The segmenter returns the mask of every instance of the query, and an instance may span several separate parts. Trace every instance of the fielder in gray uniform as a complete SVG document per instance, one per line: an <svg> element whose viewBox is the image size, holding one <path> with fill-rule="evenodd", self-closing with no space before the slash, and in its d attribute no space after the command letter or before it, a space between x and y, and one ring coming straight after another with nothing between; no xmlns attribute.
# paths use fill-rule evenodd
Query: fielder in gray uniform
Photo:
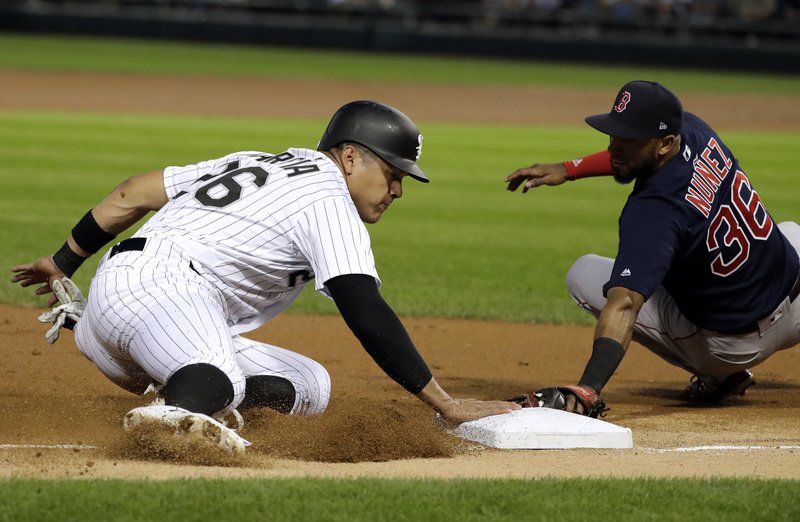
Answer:
<svg viewBox="0 0 800 522"><path fill-rule="evenodd" d="M278 154L246 151L184 167L171 167L127 179L82 218L58 253L15 268L14 281L26 286L43 282L38 295L56 289L62 304L48 318L62 322L79 318L74 328L78 349L118 386L141 395L151 384L162 388L165 405L140 407L125 415L126 428L146 422L159 422L179 432L205 434L227 450L241 451L248 443L218 420L239 406L263 406L294 414L318 414L325 410L330 396L330 378L322 365L298 353L241 337L287 309L308 282L335 302L346 322L378 365L393 379L450 421L459 422L518 409L515 403L451 398L436 382L396 315L378 293L380 284L365 223L375 223L401 194L405 177L429 182L417 164L423 140L415 124L401 112L382 104L362 100L344 105L333 116L316 150L293 148ZM152 210L157 211L133 237L115 245L104 256L93 279L84 313L82 298L68 279L84 260Z"/></svg>

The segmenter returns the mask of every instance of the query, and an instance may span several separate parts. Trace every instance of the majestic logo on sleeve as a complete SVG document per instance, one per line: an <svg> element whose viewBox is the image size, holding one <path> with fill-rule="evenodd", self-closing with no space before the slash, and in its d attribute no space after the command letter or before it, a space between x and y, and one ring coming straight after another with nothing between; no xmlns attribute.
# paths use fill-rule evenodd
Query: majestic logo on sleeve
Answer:
<svg viewBox="0 0 800 522"><path fill-rule="evenodd" d="M422 134L418 134L418 144L416 148L416 156L415 161L418 161L422 153L423 139L423 138Z"/></svg>
<svg viewBox="0 0 800 522"><path fill-rule="evenodd" d="M620 113L624 111L631 99L631 94L627 91L623 91L619 99L617 104L613 108L616 112Z"/></svg>

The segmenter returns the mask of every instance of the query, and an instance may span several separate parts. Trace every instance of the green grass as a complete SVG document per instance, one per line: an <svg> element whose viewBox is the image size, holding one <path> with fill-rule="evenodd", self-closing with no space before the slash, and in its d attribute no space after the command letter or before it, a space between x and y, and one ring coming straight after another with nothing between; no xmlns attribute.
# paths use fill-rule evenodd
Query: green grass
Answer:
<svg viewBox="0 0 800 522"><path fill-rule="evenodd" d="M199 479L158 482L106 480L71 480L49 481L15 480L0 482L0 521L93 520L343 520L510 520L694 520L791 521L800 517L800 481L706 480L587 480L583 479L425 481L364 479L330 480L313 479L265 480L215 480Z"/></svg>
<svg viewBox="0 0 800 522"><path fill-rule="evenodd" d="M434 182L428 185L407 181L404 196L370 231L384 295L400 314L552 322L590 322L568 299L563 280L572 261L587 251L612 257L616 251L618 215L629 190L606 179L587 179L556 188L541 188L524 196L504 191L503 177L516 168L534 161L550 161L573 157L604 147L603 137L587 128L560 128L429 125L423 124L426 148L421 163ZM8 267L56 250L79 217L125 177L169 165L192 163L238 150L280 151L289 146L314 146L325 121L182 118L108 115L0 113L0 188L4 209L0 217L0 266ZM792 182L796 167L790 151L800 138L796 133L728 133L724 136L738 156L777 221L798 218ZM292 309L308 313L336 313L332 303L308 289ZM31 291L15 287L5 277L0 284L0 302L43 304ZM86 289L99 256L77 272L77 282Z"/></svg>
<svg viewBox="0 0 800 522"><path fill-rule="evenodd" d="M397 82L510 85L561 86L590 89L607 88L613 92L618 88L622 79L648 79L658 81L679 92L694 90L721 93L745 92L772 95L797 95L800 90L800 77L795 75L756 74L710 71L681 71L669 69L599 65L570 65L542 62L346 52L160 41L14 34L0 32L0 69L87 71L120 73L187 74L230 76L257 76L277 78L324 79L345 81Z"/></svg>
<svg viewBox="0 0 800 522"><path fill-rule="evenodd" d="M526 321L590 322L568 299L562 280L572 260L586 251L613 256L616 244L616 220L628 190L606 180L586 180L555 189L540 189L526 196L504 192L502 178L511 170L534 161L556 161L604 147L603 138L585 128L558 128L427 125L421 121L427 139L422 165L434 181L429 185L407 182L403 199L370 231L385 294L400 314L489 318ZM800 482L731 480L477 480L439 481L303 480L62 481L0 480L0 521L51 520L383 520L719 520L800 520ZM109 115L0 113L0 267L9 267L55 250L78 218L124 177L167 165L189 163L243 149L278 151L290 146L314 146L324 121L216 119ZM560 86L617 89L621 78L654 78L678 90L796 95L800 90L800 77L709 73L633 68L402 56L130 40L18 35L0 33L0 69L251 76L359 81ZM776 220L797 219L794 153L800 134L762 133L724 133ZM30 291L11 286L7 277L0 279L0 302L29 305L42 304ZM293 311L334 313L332 303L306 290ZM76 279L85 289L96 264L95 258L79 271Z"/></svg>

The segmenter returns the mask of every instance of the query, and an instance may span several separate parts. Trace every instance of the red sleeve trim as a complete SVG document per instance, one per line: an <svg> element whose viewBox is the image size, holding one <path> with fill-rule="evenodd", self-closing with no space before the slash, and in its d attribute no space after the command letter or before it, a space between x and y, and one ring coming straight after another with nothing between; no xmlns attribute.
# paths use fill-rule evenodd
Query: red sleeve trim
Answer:
<svg viewBox="0 0 800 522"><path fill-rule="evenodd" d="M563 164L567 172L566 176L568 180L573 180L586 177L602 176L613 175L610 152L604 151L589 155L579 159L568 161Z"/></svg>

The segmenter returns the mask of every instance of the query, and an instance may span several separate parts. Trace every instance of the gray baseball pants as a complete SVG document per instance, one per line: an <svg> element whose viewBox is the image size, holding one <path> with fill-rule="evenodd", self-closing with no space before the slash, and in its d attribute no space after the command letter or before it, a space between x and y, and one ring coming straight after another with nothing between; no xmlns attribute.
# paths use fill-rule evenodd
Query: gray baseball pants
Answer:
<svg viewBox="0 0 800 522"><path fill-rule="evenodd" d="M756 331L741 335L728 335L698 327L686 318L663 287L659 287L643 306L634 325L633 339L669 363L684 369L696 375L720 380L733 373L758 365L778 351L790 348L800 343L800 296L791 303L787 297L775 311L760 322L765 326ZM590 254L581 257L571 267L567 275L567 287L570 294L580 307L598 318L607 301L602 292L602 286L610 279L614 259ZM785 222L778 225L780 230L800 254L800 226L793 222Z"/></svg>

